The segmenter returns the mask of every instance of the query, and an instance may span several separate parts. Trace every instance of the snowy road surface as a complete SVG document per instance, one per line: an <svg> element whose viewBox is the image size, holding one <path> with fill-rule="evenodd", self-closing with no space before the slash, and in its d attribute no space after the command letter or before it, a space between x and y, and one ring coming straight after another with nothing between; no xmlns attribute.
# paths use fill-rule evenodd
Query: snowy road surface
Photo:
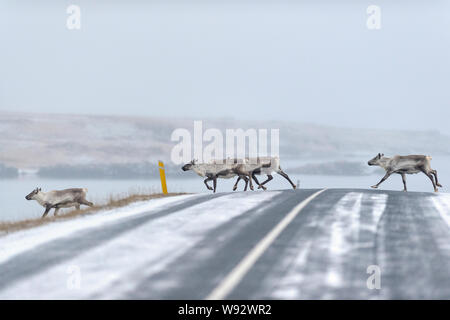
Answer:
<svg viewBox="0 0 450 320"><path fill-rule="evenodd" d="M191 195L158 199L134 204L128 207L0 236L0 299L277 299L428 299L439 298L450 299L450 194L410 193L376 190L329 189L325 190L294 190ZM373 288L377 282L381 288Z"/></svg>

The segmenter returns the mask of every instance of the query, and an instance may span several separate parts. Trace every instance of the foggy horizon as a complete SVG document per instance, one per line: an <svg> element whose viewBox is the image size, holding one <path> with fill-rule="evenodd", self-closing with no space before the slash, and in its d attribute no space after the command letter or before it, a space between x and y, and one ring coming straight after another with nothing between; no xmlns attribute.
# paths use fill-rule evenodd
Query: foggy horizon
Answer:
<svg viewBox="0 0 450 320"><path fill-rule="evenodd" d="M31 1L20 2L5 1L0 4L0 34L4 42L4 49L0 53L2 75L0 82L0 111L43 113L170 117L201 119L228 118L264 121L277 120L349 128L366 128L423 131L437 131L450 135L448 125L450 93L447 87L450 64L450 3L442 1L425 4L419 2L393 3L387 1L335 4L329 1L294 3L287 1L276 3L268 1L255 7L253 1L225 3L221 1L210 3L198 1L188 5L177 1L144 3L137 1L127 6L112 1L92 2L81 0L73 2L81 7L81 30L67 30L66 25L68 3L49 1L37 8ZM368 30L366 9L371 3L381 7L381 30Z"/></svg>
<svg viewBox="0 0 450 320"><path fill-rule="evenodd" d="M228 129L254 129L247 126L250 125L258 125L256 124L266 125L272 121L277 124L294 125L294 124L317 127L341 129L346 130L361 130L387 132L393 132L436 133L450 138L450 131L446 132L437 128L425 128L421 129L407 128L396 128L364 127L340 125L331 123L323 123L307 121L284 119L277 119L273 120L267 119L253 119L249 121L231 116L221 116L215 117L211 116L207 118L199 119L193 116L178 116L174 117L169 115L150 115L146 114L142 115L138 114L120 114L95 113L53 112L41 112L13 111L0 109L0 114L7 114L18 115L23 114L31 117L48 115L57 117L60 116L65 117L67 116L101 118L106 118L110 117L120 119L136 119L143 118L155 120L160 119L171 119L177 121L185 120L192 121L191 125L193 125L194 121L202 121L206 127L204 128L209 128L211 123L219 122L223 121L228 122L235 121L238 123ZM279 128L277 126L277 129L283 130L283 127Z"/></svg>

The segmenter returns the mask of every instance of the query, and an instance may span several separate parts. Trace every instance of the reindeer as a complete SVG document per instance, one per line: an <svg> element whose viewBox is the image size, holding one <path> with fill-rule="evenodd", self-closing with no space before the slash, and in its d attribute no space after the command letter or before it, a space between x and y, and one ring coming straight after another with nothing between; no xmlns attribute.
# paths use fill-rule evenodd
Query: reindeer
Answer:
<svg viewBox="0 0 450 320"><path fill-rule="evenodd" d="M246 162L251 164L255 164L255 169L251 172L251 176L255 181L258 185L258 189L262 188L264 190L268 189L264 185L273 179L272 173L275 172L284 177L291 185L296 190L296 185L292 182L287 174L283 172L280 166L280 161L279 157L259 157L257 158L246 158ZM268 179L261 183L260 184L256 176L257 175L266 174ZM241 179L239 176L232 190L236 190L238 183Z"/></svg>
<svg viewBox="0 0 450 320"><path fill-rule="evenodd" d="M379 183L370 187L377 189L376 188L382 183L392 174L396 173L401 175L404 187L403 191L407 192L406 179L406 174L413 174L423 172L431 181L435 192L439 192L437 187L443 187L438 181L437 171L432 169L430 164L431 156L420 155L396 156L389 158L383 156L385 155L380 153L368 162L368 166L379 166L385 169L386 173ZM435 181L433 178L434 174Z"/></svg>
<svg viewBox="0 0 450 320"><path fill-rule="evenodd" d="M270 167L270 163L262 163L257 161L251 162L247 157L243 161L241 161L234 159L234 165L231 169L238 177L237 181L233 187L234 192L237 188L239 180L243 178L246 184L244 190L245 192L247 189L247 185L249 181L251 191L254 190L252 181L252 177L261 189L261 185L255 176L255 173L260 173L263 168Z"/></svg>
<svg viewBox="0 0 450 320"><path fill-rule="evenodd" d="M41 188L37 188L26 196L26 200L36 200L41 206L45 207L45 211L42 217L43 218L47 215L49 211L53 208L55 209L54 216L57 215L60 208L76 207L77 210L79 210L81 205L85 205L93 207L93 203L86 200L87 189L75 188L62 190L58 190L46 192L42 192Z"/></svg>
<svg viewBox="0 0 450 320"><path fill-rule="evenodd" d="M214 194L216 192L217 182L217 178L229 179L234 177L237 175L246 182L245 190L247 190L248 181L249 179L244 175L240 176L239 170L235 170L236 164L225 161L213 161L210 163L199 163L195 160L192 161L184 165L182 168L183 171L187 171L192 170L200 176L205 178L204 183L208 190L213 190ZM213 188L208 183L209 181L213 181Z"/></svg>

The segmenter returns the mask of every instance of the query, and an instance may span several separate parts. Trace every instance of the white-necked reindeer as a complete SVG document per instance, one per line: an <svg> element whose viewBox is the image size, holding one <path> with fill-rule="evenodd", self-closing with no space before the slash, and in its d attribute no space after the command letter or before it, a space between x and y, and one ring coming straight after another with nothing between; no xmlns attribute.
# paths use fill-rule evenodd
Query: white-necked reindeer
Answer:
<svg viewBox="0 0 450 320"><path fill-rule="evenodd" d="M283 172L280 166L280 161L279 157L259 157L257 158L246 158L246 163L254 164L255 168L252 172L251 176L255 181L258 185L258 189L263 188L261 189L266 190L266 188L264 185L273 179L272 173L276 172L277 173L285 178L291 185L296 190L296 185L292 182L287 174ZM261 183L260 184L255 175L261 175L266 174L268 179ZM236 182L235 187L234 185L233 190L236 190L239 180L240 182L240 176Z"/></svg>
<svg viewBox="0 0 450 320"><path fill-rule="evenodd" d="M56 216L60 208L77 207L75 208L80 209L80 205L86 205L92 207L93 203L86 200L87 189L83 188L75 188L62 190L58 190L46 192L42 192L41 188L37 188L26 196L26 200L36 200L41 206L45 207L45 211L42 217L43 218L47 215L49 211L53 208L55 209L54 214Z"/></svg>
<svg viewBox="0 0 450 320"><path fill-rule="evenodd" d="M395 156L391 158L385 157L380 153L372 159L368 161L368 165L373 166L379 166L386 170L386 174L385 175L378 184L371 186L372 188L376 188L394 173L401 174L404 187L403 191L407 192L406 179L406 174L413 174L422 172L431 180L435 192L439 192L437 187L442 187L438 180L437 171L431 168L430 160L433 159L429 156L421 155ZM433 178L434 174L435 181Z"/></svg>

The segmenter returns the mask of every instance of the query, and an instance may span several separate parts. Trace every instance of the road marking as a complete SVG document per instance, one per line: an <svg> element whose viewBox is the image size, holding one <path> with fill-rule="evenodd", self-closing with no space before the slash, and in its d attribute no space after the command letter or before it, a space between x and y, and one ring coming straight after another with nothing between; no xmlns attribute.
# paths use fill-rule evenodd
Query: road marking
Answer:
<svg viewBox="0 0 450 320"><path fill-rule="evenodd" d="M223 280L206 298L206 300L223 300L237 285L266 250L283 231L294 219L303 208L319 195L327 189L323 189L313 194L293 208L263 239L258 243L254 247Z"/></svg>

